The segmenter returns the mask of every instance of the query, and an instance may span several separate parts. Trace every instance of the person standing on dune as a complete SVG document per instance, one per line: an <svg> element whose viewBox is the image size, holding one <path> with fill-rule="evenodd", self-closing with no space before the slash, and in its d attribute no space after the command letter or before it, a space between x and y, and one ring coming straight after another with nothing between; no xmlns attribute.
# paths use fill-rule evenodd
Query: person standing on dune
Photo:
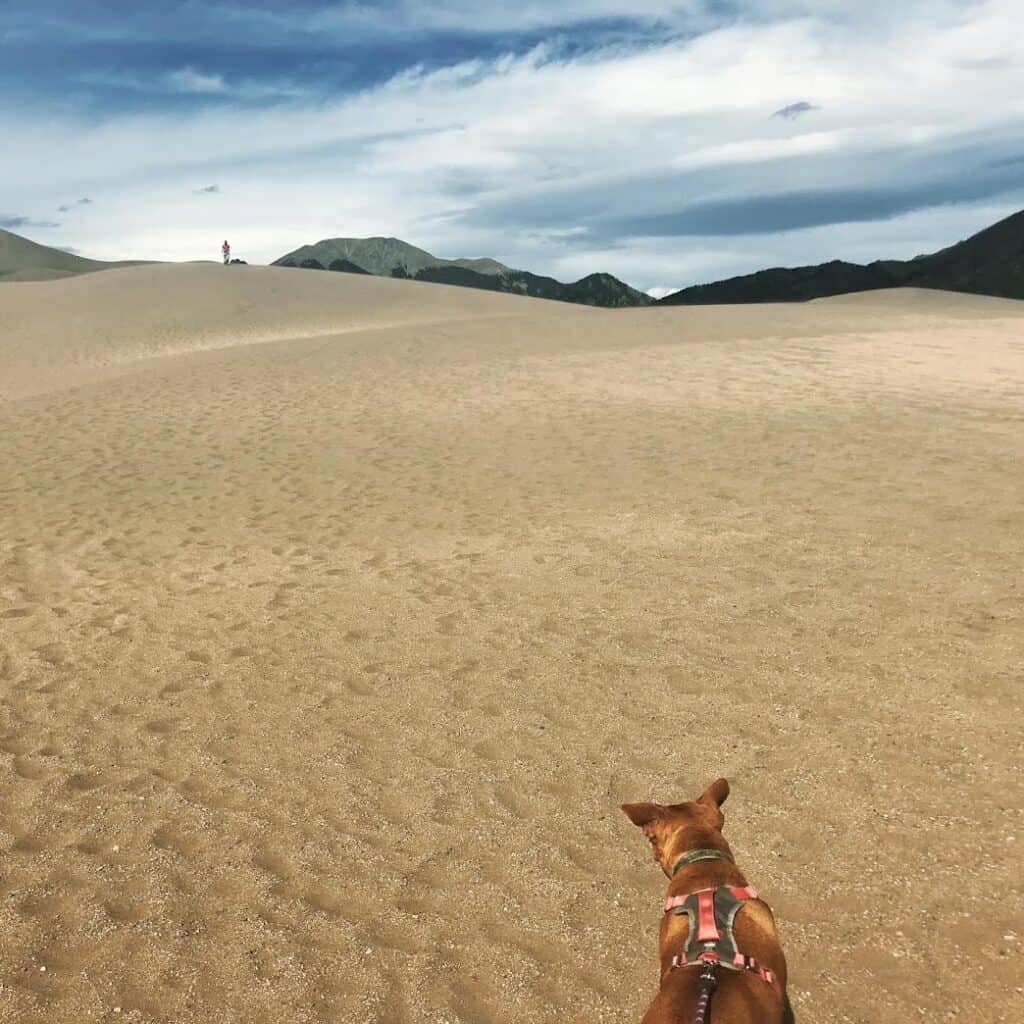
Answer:
<svg viewBox="0 0 1024 1024"><path fill-rule="evenodd" d="M223 243L222 248L223 261L226 266L230 263L230 244L226 239Z"/></svg>

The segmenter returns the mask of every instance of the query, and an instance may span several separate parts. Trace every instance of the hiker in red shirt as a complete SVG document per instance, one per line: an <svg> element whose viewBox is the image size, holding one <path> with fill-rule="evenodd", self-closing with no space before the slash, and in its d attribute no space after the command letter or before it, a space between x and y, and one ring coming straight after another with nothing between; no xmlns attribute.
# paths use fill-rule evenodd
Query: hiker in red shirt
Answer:
<svg viewBox="0 0 1024 1024"><path fill-rule="evenodd" d="M223 261L225 265L230 264L230 244L226 239L223 243L222 248Z"/></svg>

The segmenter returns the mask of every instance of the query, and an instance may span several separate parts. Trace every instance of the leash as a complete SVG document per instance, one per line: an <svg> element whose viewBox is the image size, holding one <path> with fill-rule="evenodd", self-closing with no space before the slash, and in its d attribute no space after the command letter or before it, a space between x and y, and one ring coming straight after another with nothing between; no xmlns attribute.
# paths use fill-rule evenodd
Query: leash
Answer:
<svg viewBox="0 0 1024 1024"><path fill-rule="evenodd" d="M695 1015L694 1024L707 1024L712 996L717 986L716 970L718 965L713 961L707 961L700 975L700 994Z"/></svg>
<svg viewBox="0 0 1024 1024"><path fill-rule="evenodd" d="M700 997L697 1001L697 1012L692 1024L708 1024L708 1013L711 1009L711 998L718 986L718 979L715 975L718 965L710 960L700 974Z"/></svg>

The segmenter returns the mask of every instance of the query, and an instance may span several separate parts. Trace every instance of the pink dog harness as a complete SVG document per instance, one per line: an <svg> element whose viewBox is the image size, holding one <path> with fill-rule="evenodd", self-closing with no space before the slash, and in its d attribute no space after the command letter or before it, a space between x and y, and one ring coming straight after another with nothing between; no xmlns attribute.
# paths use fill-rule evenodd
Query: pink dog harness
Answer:
<svg viewBox="0 0 1024 1024"><path fill-rule="evenodd" d="M674 956L670 968L717 965L731 970L753 972L769 985L775 985L776 978L772 971L761 966L755 959L740 952L735 941L733 926L736 917L747 901L760 899L753 887L737 887L728 885L665 899L665 913L685 914L689 919L689 931L684 951Z"/></svg>

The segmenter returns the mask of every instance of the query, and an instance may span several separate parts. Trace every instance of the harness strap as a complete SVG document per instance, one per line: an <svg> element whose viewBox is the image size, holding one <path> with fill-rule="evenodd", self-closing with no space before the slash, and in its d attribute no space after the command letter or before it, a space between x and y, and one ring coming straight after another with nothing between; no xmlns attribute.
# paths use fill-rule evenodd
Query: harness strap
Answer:
<svg viewBox="0 0 1024 1024"><path fill-rule="evenodd" d="M696 939L698 943L717 943L722 936L717 926L714 904L715 890L706 890L698 894L698 929Z"/></svg>
<svg viewBox="0 0 1024 1024"><path fill-rule="evenodd" d="M730 890L734 898L739 901L756 900L761 898L756 890L753 886L739 887L727 886L722 888ZM684 906L693 894L671 897L667 898L664 905L665 913ZM706 890L709 892L714 892L717 890Z"/></svg>
<svg viewBox="0 0 1024 1024"><path fill-rule="evenodd" d="M755 974L768 985L775 987L777 982L776 974L769 969L761 966L755 958L738 953L731 962L723 961L716 953L709 952L700 955L697 960L684 962L681 953L674 956L668 970L663 977L679 968L702 967L710 963L723 966L736 971L746 972Z"/></svg>

